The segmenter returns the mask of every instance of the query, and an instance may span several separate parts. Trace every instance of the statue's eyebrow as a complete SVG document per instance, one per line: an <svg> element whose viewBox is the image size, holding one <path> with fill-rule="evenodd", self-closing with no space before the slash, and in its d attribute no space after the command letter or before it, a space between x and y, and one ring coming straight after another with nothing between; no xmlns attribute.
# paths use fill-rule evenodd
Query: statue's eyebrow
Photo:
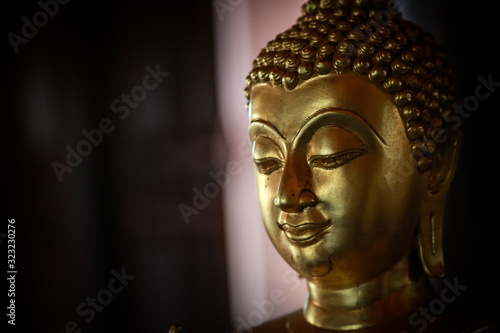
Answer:
<svg viewBox="0 0 500 333"><path fill-rule="evenodd" d="M251 123L260 123L269 127L273 130L285 141L286 141L286 136L280 132L278 128L272 123L264 119L261 118L251 119Z"/></svg>
<svg viewBox="0 0 500 333"><path fill-rule="evenodd" d="M324 108L317 111L308 117L301 125L297 130L294 135L293 140L297 137L303 128L312 120L324 114L335 112L342 113L348 113L352 115L359 121L369 128L379 141L385 146L387 146L385 141L371 124L368 123L366 119L354 111L352 110L341 108L337 108L327 107L329 108Z"/></svg>

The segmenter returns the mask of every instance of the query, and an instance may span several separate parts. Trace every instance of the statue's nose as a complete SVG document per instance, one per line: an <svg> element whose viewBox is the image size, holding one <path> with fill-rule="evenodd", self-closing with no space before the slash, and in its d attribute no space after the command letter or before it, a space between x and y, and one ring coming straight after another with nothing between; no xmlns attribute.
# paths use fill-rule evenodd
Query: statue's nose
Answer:
<svg viewBox="0 0 500 333"><path fill-rule="evenodd" d="M288 164L285 167L278 187L277 194L274 200L274 204L283 211L291 213L299 212L308 206L314 206L318 203L318 199L311 187L312 181L310 178L311 174L309 168L306 170L297 170L296 166ZM301 178L296 177L298 172L300 172Z"/></svg>
<svg viewBox="0 0 500 333"><path fill-rule="evenodd" d="M314 206L318 203L318 199L314 193L310 190L304 189L296 195L292 194L291 195L285 194L278 194L274 200L274 204L278 207L284 212L293 213L299 212L306 207L310 206Z"/></svg>

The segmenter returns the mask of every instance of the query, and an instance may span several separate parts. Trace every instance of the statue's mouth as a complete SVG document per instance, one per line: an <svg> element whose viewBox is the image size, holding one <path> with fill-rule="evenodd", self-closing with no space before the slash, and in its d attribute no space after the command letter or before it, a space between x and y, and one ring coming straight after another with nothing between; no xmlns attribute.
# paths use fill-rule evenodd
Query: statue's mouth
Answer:
<svg viewBox="0 0 500 333"><path fill-rule="evenodd" d="M285 234L288 239L293 242L302 245L307 245L314 242L318 240L325 230L329 228L332 224L330 220L323 222L319 223L315 222L307 222L297 225L293 225L286 223L281 224L277 222L278 226Z"/></svg>

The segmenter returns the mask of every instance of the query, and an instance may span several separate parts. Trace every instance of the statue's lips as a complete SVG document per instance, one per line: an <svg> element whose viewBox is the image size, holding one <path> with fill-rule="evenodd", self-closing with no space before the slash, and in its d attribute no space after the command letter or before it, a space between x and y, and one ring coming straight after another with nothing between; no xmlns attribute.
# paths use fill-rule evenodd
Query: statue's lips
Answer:
<svg viewBox="0 0 500 333"><path fill-rule="evenodd" d="M300 243L304 243L309 242L314 240L325 230L331 226L331 221L329 220L324 222L319 223L315 222L308 222L297 225L293 225L286 223L282 224L278 223L279 228L282 229L289 240Z"/></svg>

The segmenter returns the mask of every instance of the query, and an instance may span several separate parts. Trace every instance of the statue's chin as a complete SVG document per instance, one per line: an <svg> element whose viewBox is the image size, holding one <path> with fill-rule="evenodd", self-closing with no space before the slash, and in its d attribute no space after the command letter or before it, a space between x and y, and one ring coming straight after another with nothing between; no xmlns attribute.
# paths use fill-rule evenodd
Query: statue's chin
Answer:
<svg viewBox="0 0 500 333"><path fill-rule="evenodd" d="M304 275L314 277L321 277L327 275L332 269L332 263L330 258L323 259L319 260L302 258L295 258L295 264Z"/></svg>

